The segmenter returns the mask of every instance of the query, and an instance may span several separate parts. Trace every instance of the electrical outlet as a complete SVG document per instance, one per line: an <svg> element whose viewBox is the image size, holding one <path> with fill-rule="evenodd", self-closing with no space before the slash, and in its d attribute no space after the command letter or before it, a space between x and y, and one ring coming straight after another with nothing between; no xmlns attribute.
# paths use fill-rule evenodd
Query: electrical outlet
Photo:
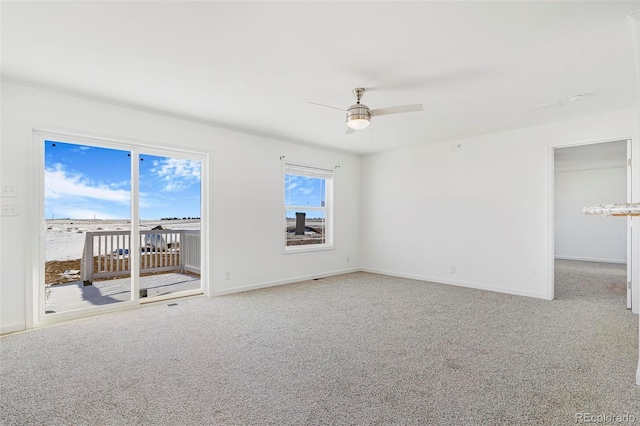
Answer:
<svg viewBox="0 0 640 426"><path fill-rule="evenodd" d="M18 197L18 185L2 185L2 191L1 196L4 197L12 197L14 198Z"/></svg>
<svg viewBox="0 0 640 426"><path fill-rule="evenodd" d="M350 256L346 256L346 263L350 263Z"/></svg>
<svg viewBox="0 0 640 426"><path fill-rule="evenodd" d="M226 272L225 275L225 280L230 280L231 278L231 274L230 272Z"/></svg>
<svg viewBox="0 0 640 426"><path fill-rule="evenodd" d="M450 266L450 272L451 274L455 274L456 271L456 267L454 266Z"/></svg>
<svg viewBox="0 0 640 426"><path fill-rule="evenodd" d="M3 202L1 208L1 215L4 216L18 216L18 203Z"/></svg>

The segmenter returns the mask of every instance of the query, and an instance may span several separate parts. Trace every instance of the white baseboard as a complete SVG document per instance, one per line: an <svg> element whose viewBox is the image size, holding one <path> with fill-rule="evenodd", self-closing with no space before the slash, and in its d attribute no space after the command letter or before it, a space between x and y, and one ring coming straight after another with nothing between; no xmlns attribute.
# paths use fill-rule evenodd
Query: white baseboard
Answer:
<svg viewBox="0 0 640 426"><path fill-rule="evenodd" d="M583 261L590 262L612 263L621 264L627 264L626 260L610 259L589 258L581 257L570 256L556 255L554 259L565 260Z"/></svg>
<svg viewBox="0 0 640 426"><path fill-rule="evenodd" d="M360 272L362 270L358 268L351 268L353 269L348 269L315 275L303 276L282 280L268 282L262 283L230 289L215 291L214 289L212 296L219 296L254 290L277 286L282 285L295 283L309 280L322 278L356 272Z"/></svg>
<svg viewBox="0 0 640 426"><path fill-rule="evenodd" d="M213 292L213 296L218 296L254 290L299 282L314 279L356 272L367 272L389 276L405 278L436 283L496 292L540 299L551 300L547 294L527 292L493 286L489 286L473 283L420 276L390 271L386 271L369 268L354 268L317 275L304 276L283 280L269 282Z"/></svg>
<svg viewBox="0 0 640 426"><path fill-rule="evenodd" d="M381 270L366 268L362 268L360 271L384 275L411 279L436 283L476 289L495 292L540 299L551 300L551 298L546 294L528 292L493 286L489 286L475 283L471 283L462 281L444 280L440 278L434 278Z"/></svg>
<svg viewBox="0 0 640 426"><path fill-rule="evenodd" d="M0 326L0 335L17 332L26 330L26 324L24 323L19 323L17 324Z"/></svg>

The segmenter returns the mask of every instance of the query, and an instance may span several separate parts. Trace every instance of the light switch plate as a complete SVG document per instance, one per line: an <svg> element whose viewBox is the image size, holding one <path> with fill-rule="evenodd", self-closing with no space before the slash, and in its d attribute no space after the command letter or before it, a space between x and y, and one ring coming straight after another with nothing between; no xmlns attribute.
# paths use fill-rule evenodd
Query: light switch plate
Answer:
<svg viewBox="0 0 640 426"><path fill-rule="evenodd" d="M10 197L17 198L18 196L18 185L2 185L2 191L1 196L4 197Z"/></svg>

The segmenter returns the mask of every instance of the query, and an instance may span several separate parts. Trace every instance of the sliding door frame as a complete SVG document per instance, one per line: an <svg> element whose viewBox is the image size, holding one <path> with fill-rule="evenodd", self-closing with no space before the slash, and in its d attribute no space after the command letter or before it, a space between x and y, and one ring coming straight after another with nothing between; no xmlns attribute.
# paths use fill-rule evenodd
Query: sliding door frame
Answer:
<svg viewBox="0 0 640 426"><path fill-rule="evenodd" d="M201 154L195 154L191 152L174 150L168 150L164 148L150 147L141 148L137 146L135 154L132 151L132 158L137 158L139 161L134 161L138 178L136 184L136 188L139 193L139 167L140 163L139 158L144 155L161 156L165 157L169 155L173 158L197 161L201 162L201 170L200 181L201 185L200 198L200 228L201 236L200 249L201 257L200 261L202 266L201 271L200 288L197 290L185 290L178 292L165 295L161 295L147 298L139 299L139 304L147 304L176 298L202 294L209 295L205 280L203 279L204 273L204 248L203 243L205 239L205 232L203 228L207 221L204 220L204 185L205 181L204 177L205 165L204 167L205 157ZM133 235L139 235L139 221L136 221L136 233ZM136 200L138 212L139 210L139 195ZM137 262L138 273L141 265ZM139 287L135 291L139 296Z"/></svg>
<svg viewBox="0 0 640 426"><path fill-rule="evenodd" d="M33 128L32 161L27 160L27 168L33 168L30 178L32 179L32 237L28 245L30 265L26 265L26 277L32 284L26 286L26 329L117 311L138 307L142 304L139 295L140 281L139 283L140 259L136 256L131 256L131 300L110 305L99 306L45 315L45 287L44 283L45 253L44 238L47 226L44 214L45 193L44 182L45 159L44 154L44 140L55 140L59 142L131 151L131 200L130 204L131 236L139 235L139 161L135 161L143 150L146 154L168 155L201 161L201 188L200 192L201 230L201 290L198 294L211 295L209 276L209 205L208 198L209 154L200 151L170 148L151 143L79 134L62 131ZM139 238L131 238L131 253L140 253ZM158 297L144 303L161 303L167 297Z"/></svg>

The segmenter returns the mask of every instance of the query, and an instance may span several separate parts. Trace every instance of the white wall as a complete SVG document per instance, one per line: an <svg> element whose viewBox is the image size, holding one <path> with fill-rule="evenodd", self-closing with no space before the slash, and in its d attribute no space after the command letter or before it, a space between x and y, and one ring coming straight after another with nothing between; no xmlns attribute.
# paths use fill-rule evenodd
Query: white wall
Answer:
<svg viewBox="0 0 640 426"><path fill-rule="evenodd" d="M356 156L268 139L169 117L47 91L2 82L2 131L0 179L2 183L19 185L21 195L19 199L20 216L0 218L0 327L3 332L23 329L28 322L28 287L32 286L31 271L32 244L34 207L33 202L35 157L32 132L34 128L72 132L78 134L152 144L158 147L176 147L210 153L209 189L210 245L209 258L213 293L217 294L347 271L357 267L359 250L359 160ZM340 165L334 183L335 250L290 254L283 254L282 247L283 220L282 199L283 184L280 158L283 154L289 160L327 166ZM244 225L252 221L261 229L258 234ZM224 271L231 271L232 280L224 281Z"/></svg>
<svg viewBox="0 0 640 426"><path fill-rule="evenodd" d="M34 176L32 129L42 128L202 151L211 154L210 194L211 240L209 256L213 292L220 293L361 268L368 270L550 299L549 268L553 254L551 196L552 146L631 138L638 153L638 109L633 109L418 148L358 158L354 156L264 138L98 102L2 82L1 183L20 185L20 216L0 218L0 325L3 331L21 329L26 324L27 287L31 285L30 271ZM314 164L340 165L335 184L335 250L282 255L280 156ZM274 227L263 226L260 236L242 226L257 216ZM639 200L640 164L635 164L634 199ZM224 281L224 271L231 271L233 280ZM456 266L455 275L449 272L449 266Z"/></svg>
<svg viewBox="0 0 640 426"><path fill-rule="evenodd" d="M633 137L636 151L638 143L638 110L634 109L466 139L430 146L363 157L361 165L361 212L361 264L365 270L543 298L553 298L552 259L553 255L552 230L553 216L551 194L553 166L552 146L556 146ZM634 177L636 189L639 180L637 171ZM450 273L450 266L456 266L455 274Z"/></svg>
<svg viewBox="0 0 640 426"><path fill-rule="evenodd" d="M556 171L555 176L555 258L565 259L626 263L627 240L626 235L627 221L623 219L613 220L609 217L587 216L582 213L583 206L597 204L626 203L627 167L610 167L608 168L563 171Z"/></svg>

